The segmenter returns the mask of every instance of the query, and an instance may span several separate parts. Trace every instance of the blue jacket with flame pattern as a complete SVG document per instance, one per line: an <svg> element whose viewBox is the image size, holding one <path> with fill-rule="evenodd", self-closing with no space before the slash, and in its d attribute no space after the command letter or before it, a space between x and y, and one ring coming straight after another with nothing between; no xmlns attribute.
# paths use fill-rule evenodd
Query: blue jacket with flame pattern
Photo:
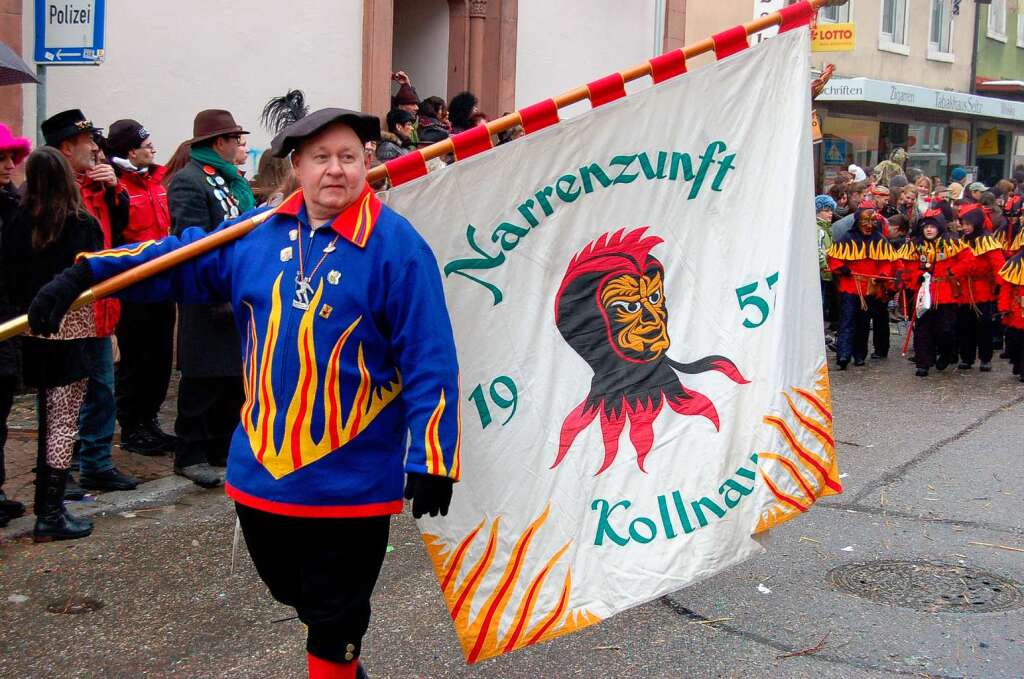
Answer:
<svg viewBox="0 0 1024 679"><path fill-rule="evenodd" d="M139 302L174 300L187 303L232 302L242 342L246 400L230 448L225 491L237 502L272 513L308 517L350 517L382 515L401 512L404 471L459 478L460 401L456 352L436 259L425 241L404 218L380 203L366 185L358 199L325 228L311 232L301 194L285 202L271 218L240 239L122 291L119 298ZM97 282L206 236L202 228L189 228L182 235L85 255ZM309 290L297 294L300 248Z"/></svg>

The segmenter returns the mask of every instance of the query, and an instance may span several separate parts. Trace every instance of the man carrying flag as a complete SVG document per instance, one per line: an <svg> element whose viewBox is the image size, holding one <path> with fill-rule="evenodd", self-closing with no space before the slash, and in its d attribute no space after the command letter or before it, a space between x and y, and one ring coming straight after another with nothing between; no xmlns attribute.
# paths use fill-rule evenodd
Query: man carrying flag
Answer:
<svg viewBox="0 0 1024 679"><path fill-rule="evenodd" d="M460 469L458 365L437 263L427 243L404 218L379 202L366 183L363 144L380 136L377 117L342 109L322 109L286 127L272 142L275 156L289 157L303 190L285 201L261 226L240 239L122 291L119 297L135 302L231 303L242 342L246 399L230 450L225 490L235 503L249 551L260 575L276 599L295 608L308 629L307 645L310 677L365 677L357 659L370 616L370 599L387 547L390 516L402 510L403 482L415 516L446 514ZM190 228L177 236L87 255L41 290L28 311L33 332L53 332L74 299L91 285L206 236L203 228Z"/></svg>

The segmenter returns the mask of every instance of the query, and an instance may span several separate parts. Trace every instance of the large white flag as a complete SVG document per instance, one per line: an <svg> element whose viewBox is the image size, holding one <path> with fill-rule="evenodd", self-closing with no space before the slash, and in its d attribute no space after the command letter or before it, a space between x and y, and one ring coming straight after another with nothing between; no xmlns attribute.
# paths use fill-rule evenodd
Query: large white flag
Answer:
<svg viewBox="0 0 1024 679"><path fill-rule="evenodd" d="M823 341L813 201L808 32L803 28L391 190L385 200L425 236L439 259L458 346L462 387L462 472L448 517L421 521L421 530L469 663L570 632L710 576L761 551L755 535L808 509L817 497L839 492Z"/></svg>

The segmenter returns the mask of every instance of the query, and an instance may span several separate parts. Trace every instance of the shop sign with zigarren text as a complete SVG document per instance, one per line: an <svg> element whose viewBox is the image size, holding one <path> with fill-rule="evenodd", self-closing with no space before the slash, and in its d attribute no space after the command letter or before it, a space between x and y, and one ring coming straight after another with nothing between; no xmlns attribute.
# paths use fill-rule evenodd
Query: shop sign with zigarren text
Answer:
<svg viewBox="0 0 1024 679"><path fill-rule="evenodd" d="M808 28L791 31L714 64L616 101L394 189L383 198L422 233L438 257L459 351L462 390L462 473L447 517L421 519L420 528L467 662L475 662L566 634L701 580L761 552L763 532L806 511L821 496L840 492L822 331L814 214L812 206Z"/></svg>

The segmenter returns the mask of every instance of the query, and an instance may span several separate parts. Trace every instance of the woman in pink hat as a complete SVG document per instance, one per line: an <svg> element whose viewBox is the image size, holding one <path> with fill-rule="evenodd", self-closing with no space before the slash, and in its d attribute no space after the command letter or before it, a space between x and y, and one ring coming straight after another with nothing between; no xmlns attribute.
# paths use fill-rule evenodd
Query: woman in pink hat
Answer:
<svg viewBox="0 0 1024 679"><path fill-rule="evenodd" d="M4 449L7 437L7 422L20 369L19 364L20 352L15 340L0 342L0 527L4 526L12 519L24 515L24 505L8 499L3 490L5 475ZM13 180L14 170L29 154L32 145L27 138L15 137L7 126L0 124L0 229L10 221L20 202L20 197ZM0 322L16 315L17 311L10 302L8 292L0 279ZM4 247L0 239L0 248Z"/></svg>

